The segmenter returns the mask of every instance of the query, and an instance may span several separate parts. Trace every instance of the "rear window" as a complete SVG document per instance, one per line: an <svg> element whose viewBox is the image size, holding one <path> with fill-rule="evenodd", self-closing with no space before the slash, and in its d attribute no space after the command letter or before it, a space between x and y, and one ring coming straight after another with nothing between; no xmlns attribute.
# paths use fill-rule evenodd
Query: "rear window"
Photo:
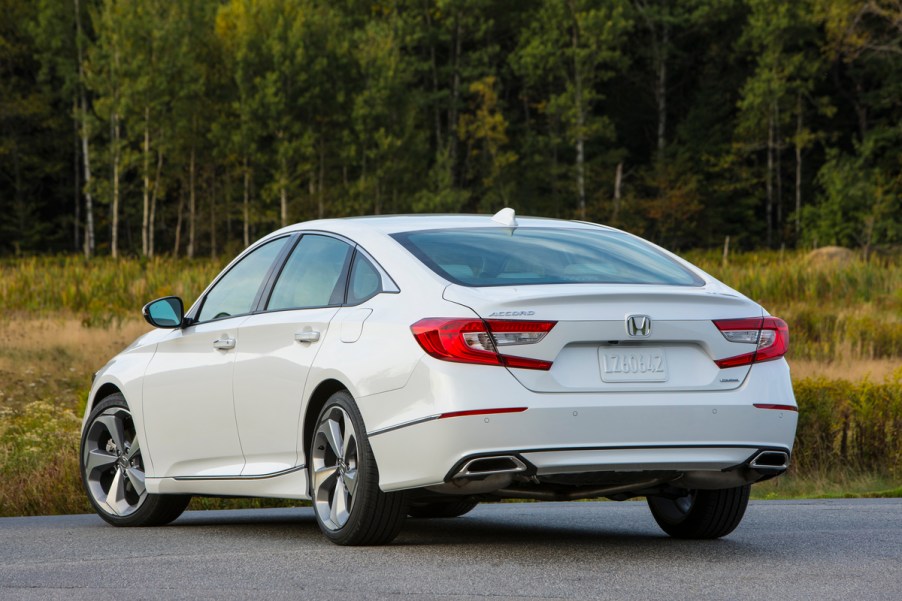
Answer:
<svg viewBox="0 0 902 601"><path fill-rule="evenodd" d="M677 262L643 241L617 231L555 228L477 228L471 229L445 229L397 233L392 236L433 271L452 282L471 287L575 283L649 284L688 286L702 286L704 282Z"/></svg>

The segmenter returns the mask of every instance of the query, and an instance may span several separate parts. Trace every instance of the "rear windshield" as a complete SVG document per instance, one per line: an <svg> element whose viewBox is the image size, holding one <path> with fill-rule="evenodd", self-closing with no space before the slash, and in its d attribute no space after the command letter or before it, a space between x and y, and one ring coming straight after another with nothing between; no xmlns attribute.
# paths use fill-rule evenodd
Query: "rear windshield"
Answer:
<svg viewBox="0 0 902 601"><path fill-rule="evenodd" d="M392 236L428 267L447 280L461 285L473 287L576 283L646 284L701 286L705 282L648 243L617 231L556 228L476 228L471 229L445 229L397 233Z"/></svg>

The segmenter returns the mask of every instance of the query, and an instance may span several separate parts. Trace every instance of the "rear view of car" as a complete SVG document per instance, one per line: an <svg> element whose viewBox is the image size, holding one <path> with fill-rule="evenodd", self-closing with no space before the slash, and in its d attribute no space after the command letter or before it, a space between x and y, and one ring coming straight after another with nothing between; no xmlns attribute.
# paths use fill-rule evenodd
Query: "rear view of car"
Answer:
<svg viewBox="0 0 902 601"><path fill-rule="evenodd" d="M675 538L716 538L730 533L744 516L751 484L783 473L788 467L798 415L784 354L788 348L788 326L754 302L677 257L635 236L599 225L515 216L508 208L495 216L397 216L326 220L297 224L266 236L235 259L185 313L181 299L169 297L148 303L143 314L158 330L141 338L98 372L86 412L81 455L86 492L100 515L117 526L161 524L176 519L192 495L285 497L311 500L320 529L332 541L343 545L382 544L394 539L406 518L448 518L465 514L480 502L510 498L546 500L646 498L657 524Z"/></svg>
<svg viewBox="0 0 902 601"><path fill-rule="evenodd" d="M557 500L598 497L621 499L647 495L654 517L666 532L679 537L718 537L733 531L744 513L751 483L775 476L786 469L796 425L796 409L784 355L789 340L785 322L767 315L758 305L669 254L628 234L606 228L537 224L531 227L431 229L397 233L392 236L429 268L449 282L442 298L474 311L473 318L427 316L411 325L411 332L430 358L427 388L435 392L435 420L370 437L380 465L402 463L401 454L419 439L431 441L428 448L407 459L395 483L393 471L382 476L387 490L433 481L440 475L434 466L445 466L444 485L428 487L429 492Z"/></svg>

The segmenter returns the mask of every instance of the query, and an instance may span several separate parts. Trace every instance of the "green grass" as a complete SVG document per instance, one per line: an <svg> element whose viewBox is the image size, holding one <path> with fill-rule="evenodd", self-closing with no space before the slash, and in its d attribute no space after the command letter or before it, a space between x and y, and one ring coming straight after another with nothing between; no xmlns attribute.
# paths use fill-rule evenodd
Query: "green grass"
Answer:
<svg viewBox="0 0 902 601"><path fill-rule="evenodd" d="M855 259L847 263L811 262L805 253L760 252L734 255L726 266L714 253L688 253L687 258L719 279L767 308L770 313L783 318L790 324L791 358L827 361L902 357L902 262L896 257L867 260Z"/></svg>
<svg viewBox="0 0 902 601"><path fill-rule="evenodd" d="M854 382L832 379L806 379L794 383L794 390L800 410L794 453L794 464L802 474L828 474L841 473L848 469L861 473L882 472L902 481L902 365L881 383L868 380Z"/></svg>
<svg viewBox="0 0 902 601"><path fill-rule="evenodd" d="M722 280L765 305L771 313L787 319L791 330L790 356L801 413L792 470L788 475L752 487L754 498L810 498L902 496L902 368L892 369L902 364L902 266L898 258L814 265L801 253L762 252L734 255L725 267L715 253L689 253L688 258ZM148 326L139 321L140 306L154 298L175 293L190 304L224 265L224 260L126 259L98 259L88 262L78 257L0 259L0 516L89 512L77 474L78 433L91 373ZM303 505L298 501L247 499L195 499L192 509ZM851 359L861 360L854 370L840 364ZM812 371L831 377L798 377Z"/></svg>
<svg viewBox="0 0 902 601"><path fill-rule="evenodd" d="M78 454L80 418L72 407L61 407L49 401L42 400L29 403L16 412L6 407L0 415L0 473L4 474L0 482L0 516L82 513L89 511L89 506L79 480Z"/></svg>
<svg viewBox="0 0 902 601"><path fill-rule="evenodd" d="M734 254L726 266L715 253L690 251L686 256L711 274L765 306L771 313L787 320L791 326L791 358L827 361L902 357L902 261L894 257L836 264L810 262L802 252L763 252ZM88 262L79 256L0 259L0 315L21 314L48 316L64 313L76 316L88 325L105 326L138 315L141 307L150 300L167 295L179 295L190 305L225 264L225 259L175 259L163 257L148 260L96 258Z"/></svg>
<svg viewBox="0 0 902 601"><path fill-rule="evenodd" d="M89 325L104 326L132 317L138 317L142 306L155 298L171 295L181 296L189 305L224 266L225 260L192 260L167 258L114 260L110 258L96 258L89 261L76 256L0 259L0 313L11 314L26 313L33 316L53 316L65 313L76 315Z"/></svg>
<svg viewBox="0 0 902 601"><path fill-rule="evenodd" d="M837 307L850 303L873 303L883 308L902 309L902 261L895 255L866 261L856 258L844 263L812 261L806 252L792 252L762 251L732 255L728 263L724 265L719 256L709 252L687 252L685 258L747 296L763 304L783 306L799 302L824 304Z"/></svg>
<svg viewBox="0 0 902 601"><path fill-rule="evenodd" d="M899 484L900 480L884 473L867 471L859 472L848 469L839 469L833 472L816 474L802 474L793 466L787 474L752 486L752 498L760 500L854 498L877 498L902 497L902 488Z"/></svg>

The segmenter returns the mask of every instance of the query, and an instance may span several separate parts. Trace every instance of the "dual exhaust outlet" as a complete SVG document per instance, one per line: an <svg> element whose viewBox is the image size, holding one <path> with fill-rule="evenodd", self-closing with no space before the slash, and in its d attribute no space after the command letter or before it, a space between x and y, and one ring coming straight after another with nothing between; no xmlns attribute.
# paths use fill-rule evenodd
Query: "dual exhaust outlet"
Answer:
<svg viewBox="0 0 902 601"><path fill-rule="evenodd" d="M474 458L466 461L452 477L452 479L465 478L477 478L485 476L500 474L513 474L527 471L528 467L523 461L514 455L498 455ZM787 469L789 464L789 453L782 451L767 450L760 452L749 461L748 466L753 469L763 471L783 471Z"/></svg>

